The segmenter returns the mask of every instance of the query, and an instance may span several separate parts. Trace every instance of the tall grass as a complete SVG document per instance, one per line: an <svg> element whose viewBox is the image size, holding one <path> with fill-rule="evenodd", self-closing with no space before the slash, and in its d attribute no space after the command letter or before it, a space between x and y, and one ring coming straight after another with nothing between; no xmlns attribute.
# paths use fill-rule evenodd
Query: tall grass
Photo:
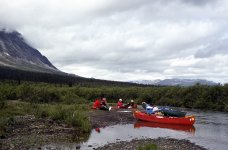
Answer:
<svg viewBox="0 0 228 150"><path fill-rule="evenodd" d="M71 126L79 128L84 132L89 132L91 129L91 125L89 119L87 115L88 106L81 104L73 104L69 105L65 104L41 104L31 103L16 101L8 101L2 109L0 109L0 137L5 135L8 130L11 129L8 127L13 124L14 116L21 115L34 115L38 118L51 118L55 121L58 121L63 122Z"/></svg>
<svg viewBox="0 0 228 150"><path fill-rule="evenodd" d="M76 127L80 127L84 132L89 132L91 129L91 125L88 117L86 111L87 109L88 108L83 105L70 105L58 104L54 105L46 104L39 104L35 111L35 115L38 117L43 117L41 118L48 117L49 117L57 121L62 121L68 124L69 125Z"/></svg>

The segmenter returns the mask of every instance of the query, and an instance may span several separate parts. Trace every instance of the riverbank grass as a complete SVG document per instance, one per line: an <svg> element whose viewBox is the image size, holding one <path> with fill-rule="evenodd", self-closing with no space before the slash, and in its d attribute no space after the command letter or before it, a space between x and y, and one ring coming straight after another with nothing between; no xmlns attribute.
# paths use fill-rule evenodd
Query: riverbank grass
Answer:
<svg viewBox="0 0 228 150"><path fill-rule="evenodd" d="M157 150L158 149L156 144L149 144L145 145L140 145L137 150Z"/></svg>
<svg viewBox="0 0 228 150"><path fill-rule="evenodd" d="M30 103L18 101L5 101L3 107L1 107L0 112L0 137L4 138L9 131L10 133L10 128L16 123L14 117L17 116L33 115L38 118L50 118L54 120L54 121L58 121L63 122L70 126L77 128L86 133L86 132L90 132L91 128L91 126L88 115L87 114L88 107L84 104L40 104Z"/></svg>

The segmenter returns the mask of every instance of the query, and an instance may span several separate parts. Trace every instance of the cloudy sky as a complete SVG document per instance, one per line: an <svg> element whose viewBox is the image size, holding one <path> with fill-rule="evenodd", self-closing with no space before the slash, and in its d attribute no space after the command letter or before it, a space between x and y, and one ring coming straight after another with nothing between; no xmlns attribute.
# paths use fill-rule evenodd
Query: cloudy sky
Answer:
<svg viewBox="0 0 228 150"><path fill-rule="evenodd" d="M228 81L228 0L63 0L0 0L0 27L5 27L19 31L30 44L37 49L44 55L58 68L63 71L86 77L92 77L101 79L125 81L131 80L176 78L205 79L223 83Z"/></svg>

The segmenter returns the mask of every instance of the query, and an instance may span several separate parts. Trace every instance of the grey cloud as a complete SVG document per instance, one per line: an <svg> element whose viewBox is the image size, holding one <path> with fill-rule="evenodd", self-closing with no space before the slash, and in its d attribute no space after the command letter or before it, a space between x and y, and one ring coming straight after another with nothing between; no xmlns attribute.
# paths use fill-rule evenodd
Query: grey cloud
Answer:
<svg viewBox="0 0 228 150"><path fill-rule="evenodd" d="M182 1L182 2L191 4L199 6L203 6L209 4L213 4L217 2L217 0L186 0Z"/></svg>
<svg viewBox="0 0 228 150"><path fill-rule="evenodd" d="M54 63L67 71L80 75L89 75L100 78L128 80L130 78L143 78L166 77L185 76L192 77L203 76L215 79L216 74L227 68L224 63L220 63L219 68L216 63L212 65L207 58L220 62L226 59L228 42L224 35L227 33L227 26L228 12L228 6L226 1L200 0L130 0L120 1L112 0L108 1L104 0L90 1L84 1L70 0L64 3L59 0L48 1L44 0L39 1L33 0L11 0L13 1L2 0L0 3L0 25L19 30L29 43L38 49ZM187 61L196 61L196 63L188 63L184 66L179 65L171 65L175 59L184 60L179 62L184 63ZM190 56L195 56L190 60L185 60ZM227 75L224 72L224 81ZM216 57L224 57L221 60ZM78 68L74 72L72 68Z"/></svg>
<svg viewBox="0 0 228 150"><path fill-rule="evenodd" d="M228 37L227 39L212 41L212 43L210 43L210 45L203 49L198 50L195 55L196 58L204 58L211 57L217 54L223 55L227 55L228 53Z"/></svg>

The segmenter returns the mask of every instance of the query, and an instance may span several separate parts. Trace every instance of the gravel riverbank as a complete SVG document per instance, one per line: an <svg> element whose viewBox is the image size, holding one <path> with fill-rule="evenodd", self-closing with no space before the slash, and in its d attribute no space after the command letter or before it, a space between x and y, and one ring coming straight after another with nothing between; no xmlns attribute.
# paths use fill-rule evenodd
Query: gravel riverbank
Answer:
<svg viewBox="0 0 228 150"><path fill-rule="evenodd" d="M127 142L128 141L120 141L116 143L111 143L101 147L95 148L97 150L137 150L137 148L141 145L145 145L151 143L156 144L158 149L161 150L207 150L204 148L194 144L187 140L180 140L169 138L159 138L157 139L135 139L131 141Z"/></svg>

